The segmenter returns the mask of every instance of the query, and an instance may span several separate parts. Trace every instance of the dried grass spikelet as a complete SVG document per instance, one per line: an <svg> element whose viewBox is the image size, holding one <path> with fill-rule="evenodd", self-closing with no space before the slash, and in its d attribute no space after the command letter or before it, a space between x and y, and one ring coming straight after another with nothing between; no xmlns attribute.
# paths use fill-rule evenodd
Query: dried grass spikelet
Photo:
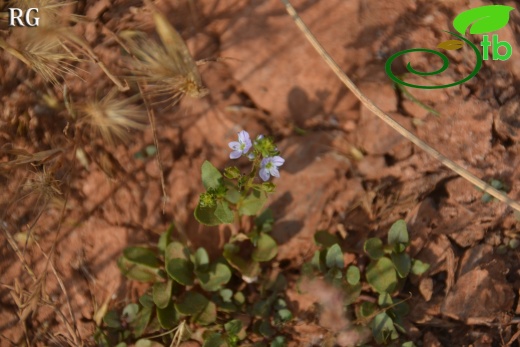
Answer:
<svg viewBox="0 0 520 347"><path fill-rule="evenodd" d="M78 106L80 118L80 122L99 132L104 140L110 144L114 144L116 139L123 141L127 141L130 136L128 129L143 130L146 126L146 114L143 109L134 104L136 97L123 99L117 98L117 89L112 89L109 93L100 100L96 100L90 101Z"/></svg>
<svg viewBox="0 0 520 347"><path fill-rule="evenodd" d="M203 85L197 66L190 54L181 36L169 23L166 18L154 9L153 14L154 22L162 44L156 42L147 37L144 33L133 31L127 31L120 34L134 58L128 60L128 70L132 76L130 78L142 83L145 87L145 93L152 97L166 97L174 106L184 94L194 98L200 98L207 95L208 91Z"/></svg>
<svg viewBox="0 0 520 347"><path fill-rule="evenodd" d="M24 188L31 194L37 194L40 201L45 205L49 204L49 206L58 208L61 207L64 201L63 199L63 195L60 189L61 182L55 178L52 172L46 170L46 166L43 166L43 170L34 173L32 178L31 178L25 183Z"/></svg>
<svg viewBox="0 0 520 347"><path fill-rule="evenodd" d="M28 34L18 36L16 47L0 38L0 48L2 48L23 62L43 77L45 81L49 82L55 85L60 85L59 80L63 78L65 74L69 74L76 75L74 63L82 60L75 55L65 44L65 38L74 36L64 28L50 28L38 27L26 32Z"/></svg>

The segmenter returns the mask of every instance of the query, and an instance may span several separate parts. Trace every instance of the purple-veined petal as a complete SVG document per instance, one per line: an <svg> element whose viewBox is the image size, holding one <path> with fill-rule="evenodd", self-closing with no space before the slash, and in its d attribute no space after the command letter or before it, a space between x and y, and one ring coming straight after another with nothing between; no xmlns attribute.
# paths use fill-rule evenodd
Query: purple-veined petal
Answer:
<svg viewBox="0 0 520 347"><path fill-rule="evenodd" d="M231 158L229 159L236 159L240 157L241 157L242 153L240 150L236 150L232 152L231 152L229 157Z"/></svg>
<svg viewBox="0 0 520 347"><path fill-rule="evenodd" d="M273 157L271 162L276 166L282 166L284 164L285 160L284 158L283 160L283 158L279 156L274 156L276 157Z"/></svg>
<svg viewBox="0 0 520 347"><path fill-rule="evenodd" d="M264 168L261 168L259 172L259 175L263 181L265 181L269 180L270 175L269 174L268 170Z"/></svg>
<svg viewBox="0 0 520 347"><path fill-rule="evenodd" d="M270 174L275 177L280 177L279 171L278 170L276 166L274 166L270 168L269 171Z"/></svg>

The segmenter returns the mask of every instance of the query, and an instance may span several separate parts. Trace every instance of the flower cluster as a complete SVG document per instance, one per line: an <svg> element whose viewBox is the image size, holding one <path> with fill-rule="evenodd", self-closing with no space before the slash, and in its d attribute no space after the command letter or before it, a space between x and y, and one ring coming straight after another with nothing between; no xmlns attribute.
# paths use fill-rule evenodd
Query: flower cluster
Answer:
<svg viewBox="0 0 520 347"><path fill-rule="evenodd" d="M267 138L262 135L258 136L254 143L251 140L249 134L245 131L238 132L238 141L233 141L229 143L229 147L233 150L230 154L230 159L237 159L244 155L248 157L251 161L257 158L262 158L260 163L259 174L260 177L264 182L269 180L270 176L277 177L281 177L277 168L284 164L285 160L279 154L271 139ZM253 150L249 152L252 148Z"/></svg>

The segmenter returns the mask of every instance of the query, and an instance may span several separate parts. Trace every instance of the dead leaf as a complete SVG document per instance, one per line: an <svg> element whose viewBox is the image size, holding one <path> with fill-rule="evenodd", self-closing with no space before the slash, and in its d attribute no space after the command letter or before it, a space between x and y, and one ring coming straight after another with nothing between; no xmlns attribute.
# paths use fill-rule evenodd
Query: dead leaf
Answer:
<svg viewBox="0 0 520 347"><path fill-rule="evenodd" d="M461 49L464 44L464 42L460 40L448 40L443 42L442 42L437 45L437 48L439 48L447 50L456 50Z"/></svg>

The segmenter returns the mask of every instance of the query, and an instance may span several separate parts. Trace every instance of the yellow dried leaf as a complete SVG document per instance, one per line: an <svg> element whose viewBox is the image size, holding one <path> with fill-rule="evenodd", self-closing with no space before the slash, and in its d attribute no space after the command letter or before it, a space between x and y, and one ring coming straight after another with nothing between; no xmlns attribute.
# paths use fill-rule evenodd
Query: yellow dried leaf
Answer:
<svg viewBox="0 0 520 347"><path fill-rule="evenodd" d="M464 44L464 42L460 40L449 40L442 42L436 46L439 48L447 50L456 50L461 49Z"/></svg>

